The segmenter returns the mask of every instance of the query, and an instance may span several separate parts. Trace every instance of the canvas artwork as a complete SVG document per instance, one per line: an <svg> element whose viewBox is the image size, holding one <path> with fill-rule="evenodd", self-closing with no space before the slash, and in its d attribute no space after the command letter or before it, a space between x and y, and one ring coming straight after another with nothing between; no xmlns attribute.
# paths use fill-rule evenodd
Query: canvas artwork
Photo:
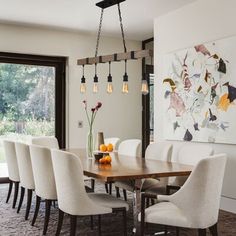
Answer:
<svg viewBox="0 0 236 236"><path fill-rule="evenodd" d="M164 60L165 70L165 76L163 80L165 113L164 126L164 135L166 139L192 141L236 144L236 49L236 36L228 38L209 43L197 45L194 47L172 53L165 56Z"/></svg>

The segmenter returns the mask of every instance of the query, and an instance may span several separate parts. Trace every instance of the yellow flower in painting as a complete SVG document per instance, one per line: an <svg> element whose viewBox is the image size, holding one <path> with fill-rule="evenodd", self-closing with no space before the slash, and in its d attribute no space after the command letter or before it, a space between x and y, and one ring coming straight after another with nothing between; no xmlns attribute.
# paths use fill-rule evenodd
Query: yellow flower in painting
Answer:
<svg viewBox="0 0 236 236"><path fill-rule="evenodd" d="M226 112L230 104L230 100L228 98L228 93L225 93L225 94L221 96L219 101L218 108L219 109L220 109Z"/></svg>

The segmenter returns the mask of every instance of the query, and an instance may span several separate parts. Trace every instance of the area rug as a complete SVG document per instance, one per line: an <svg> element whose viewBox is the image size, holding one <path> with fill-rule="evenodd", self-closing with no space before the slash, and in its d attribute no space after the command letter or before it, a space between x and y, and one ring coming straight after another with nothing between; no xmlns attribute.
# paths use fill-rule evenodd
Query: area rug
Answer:
<svg viewBox="0 0 236 236"><path fill-rule="evenodd" d="M19 214L16 213L16 209L12 209L12 195L8 204L5 203L8 187L7 185L3 184L0 187L0 236L38 236L42 235L44 215L44 204L42 204L34 227L30 225L33 215L35 200L35 196L34 196L29 219L25 222L24 217L26 206L26 198ZM110 214L108 215L102 216L102 236L123 236L122 216L119 214ZM236 236L236 215L225 211L220 211L219 222L219 235L230 236ZM97 223L97 219L94 220L94 230L90 229L90 217L79 217L77 225L77 235L86 236L94 236L98 235ZM53 207L52 207L49 225L47 235L55 235L58 215L58 209ZM132 236L132 194L128 194L128 202L130 206L127 217L128 235ZM69 218L66 214L64 220L61 235L69 235L70 224L69 222ZM154 235L154 233L163 229L161 226L148 225L147 235ZM180 236L193 236L197 235L196 230L180 229ZM96 182L96 192L104 192L104 185ZM175 228L169 228L169 236L175 235Z"/></svg>

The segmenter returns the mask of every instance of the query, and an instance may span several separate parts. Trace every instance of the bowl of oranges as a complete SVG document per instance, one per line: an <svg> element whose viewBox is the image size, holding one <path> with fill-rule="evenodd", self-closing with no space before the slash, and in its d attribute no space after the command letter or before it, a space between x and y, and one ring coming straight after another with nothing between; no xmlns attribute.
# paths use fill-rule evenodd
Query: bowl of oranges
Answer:
<svg viewBox="0 0 236 236"><path fill-rule="evenodd" d="M106 144L102 144L99 146L99 150L94 152L94 156L97 161L101 164L111 164L111 160L112 160L111 156L108 154L111 152L113 152L113 145L109 143L110 144L104 145Z"/></svg>

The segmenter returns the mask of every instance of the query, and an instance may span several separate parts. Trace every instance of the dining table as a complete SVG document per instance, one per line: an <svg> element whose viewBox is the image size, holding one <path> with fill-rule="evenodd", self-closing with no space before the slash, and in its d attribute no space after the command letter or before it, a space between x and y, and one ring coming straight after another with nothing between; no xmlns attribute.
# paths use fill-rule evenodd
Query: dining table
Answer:
<svg viewBox="0 0 236 236"><path fill-rule="evenodd" d="M109 153L112 159L111 164L101 164L94 158L88 158L86 154L86 150L81 148L70 148L65 151L75 154L80 159L82 164L84 175L107 182L114 182L118 180L133 180L134 184L133 201L133 231L134 235L139 235L140 229L140 224L138 221L138 215L141 210L141 190L143 182L147 178L160 178L165 177L184 176L189 176L194 166L192 166L174 162L169 162L152 159L147 159L139 157L132 157L123 155L119 155L117 151Z"/></svg>

